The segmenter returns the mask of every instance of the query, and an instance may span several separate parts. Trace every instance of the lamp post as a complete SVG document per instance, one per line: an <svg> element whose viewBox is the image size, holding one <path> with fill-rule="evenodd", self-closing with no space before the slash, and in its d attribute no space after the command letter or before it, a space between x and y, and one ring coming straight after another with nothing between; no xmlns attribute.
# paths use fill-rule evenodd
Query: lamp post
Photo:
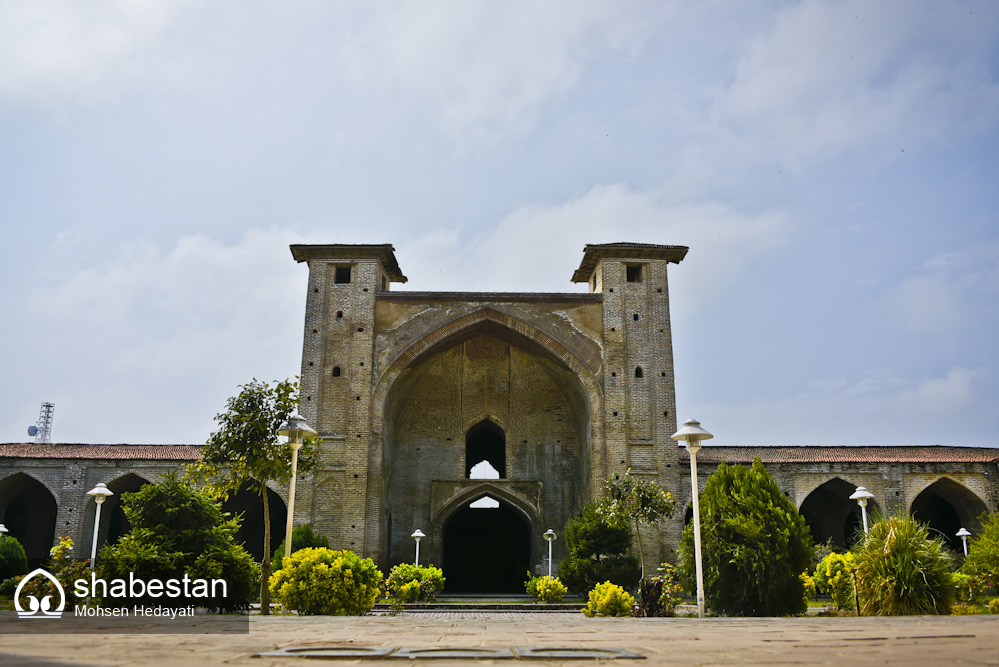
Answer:
<svg viewBox="0 0 999 667"><path fill-rule="evenodd" d="M292 544L292 528L293 522L296 484L298 453L303 444L303 438L316 435L316 431L309 426L305 419L298 415L293 415L278 430L278 435L289 437L289 443L292 448L292 459L289 498L285 536L285 558L290 557Z"/></svg>
<svg viewBox="0 0 999 667"><path fill-rule="evenodd" d="M0 523L0 537L4 534L10 532L6 528L4 524Z"/></svg>
<svg viewBox="0 0 999 667"><path fill-rule="evenodd" d="M411 537L413 537L416 543L415 558L415 565L419 568L419 547L421 538L425 537L425 534L419 529L417 529L412 533Z"/></svg>
<svg viewBox="0 0 999 667"><path fill-rule="evenodd" d="M543 535L544 539L548 542L548 577L550 581L552 578L552 543L557 539L557 535L552 529L548 529Z"/></svg>
<svg viewBox="0 0 999 667"><path fill-rule="evenodd" d="M865 536L867 536L869 531L868 526L868 521L866 509L868 501L876 497L864 487L860 486L856 490L849 498L857 501L861 508L862 512L863 524Z"/></svg>
<svg viewBox="0 0 999 667"><path fill-rule="evenodd" d="M955 535L962 538L964 555L966 558L968 555L968 546L967 539L971 534L966 528L962 527Z"/></svg>
<svg viewBox="0 0 999 667"><path fill-rule="evenodd" d="M712 434L701 428L699 422L693 419L687 419L680 430L671 436L673 440L684 441L679 445L686 448L690 456L690 462L692 493L692 503L694 527L698 617L704 619L705 609L702 559L699 506L699 492L697 478L696 454L701 447L700 441L712 438Z"/></svg>
<svg viewBox="0 0 999 667"><path fill-rule="evenodd" d="M96 503L95 522L90 563L92 569L96 569L96 557L100 523L101 507L103 503L108 496L115 495L108 489L104 483L98 483L93 489L86 494L93 497Z"/></svg>

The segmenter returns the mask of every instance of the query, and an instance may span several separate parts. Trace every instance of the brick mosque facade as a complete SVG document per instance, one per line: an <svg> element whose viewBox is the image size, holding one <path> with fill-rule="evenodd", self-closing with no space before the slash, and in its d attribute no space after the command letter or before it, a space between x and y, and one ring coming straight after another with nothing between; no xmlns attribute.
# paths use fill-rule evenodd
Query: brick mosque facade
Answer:
<svg viewBox="0 0 999 667"><path fill-rule="evenodd" d="M689 457L671 438L677 426L667 271L684 259L687 247L631 243L587 245L572 281L589 285L587 293L398 292L390 287L406 281L390 245L293 245L291 255L309 271L301 375L301 412L320 436L320 469L298 479L294 523L308 523L334 545L371 557L383 568L414 558L413 530L422 529L421 561L443 565L452 590L513 591L527 570L546 570L544 531L560 529L586 502L598 496L604 480L630 472L672 491L681 509L690 499ZM877 510L912 511L953 543L958 526L976 530L980 513L999 507L999 449L964 447L710 447L710 441L698 456L701 485L719 462L748 463L759 456L787 496L800 508L818 540L844 544L858 524L859 509L848 497L858 485L871 490ZM95 506L85 492L101 481L118 494L157 479L199 456L195 445L0 444L0 516L38 562L59 535L90 545ZM643 535L661 560L670 560L686 518L682 513ZM244 512L244 536L251 551L262 538L262 519L251 496L237 494L226 509ZM102 515L101 540L114 539L126 528L114 496ZM273 527L280 541L287 488L272 488ZM556 561L565 543L555 541Z"/></svg>

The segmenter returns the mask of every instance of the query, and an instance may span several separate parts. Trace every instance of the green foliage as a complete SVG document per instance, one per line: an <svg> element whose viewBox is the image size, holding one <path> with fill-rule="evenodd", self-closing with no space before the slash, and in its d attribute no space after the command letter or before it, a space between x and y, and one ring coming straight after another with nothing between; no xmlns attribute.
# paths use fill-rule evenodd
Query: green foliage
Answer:
<svg viewBox="0 0 999 667"><path fill-rule="evenodd" d="M73 540L68 537L62 537L59 542L51 551L51 560L44 566L61 584L65 593L67 606L82 603L86 600L76 597L73 583L78 579L90 579L91 571L88 565L88 561L75 560L72 553L74 548ZM22 591L22 596L33 595L40 601L47 595L51 595L58 599L58 592L53 584L43 577L36 577L25 585ZM18 584L23 579L23 575L15 578Z"/></svg>
<svg viewBox="0 0 999 667"><path fill-rule="evenodd" d="M855 551L860 603L863 615L898 615L949 614L955 593L950 550L940 539L929 540L927 527L908 515L893 515L876 522L871 528L867 538L858 544Z"/></svg>
<svg viewBox="0 0 999 667"><path fill-rule="evenodd" d="M813 549L810 531L793 503L785 497L757 458L751 468L722 464L708 480L700 499L705 596L707 605L723 615L776 616L798 614L805 611L804 594L800 573L809 568ZM692 580L695 571L693 524L689 524L684 532L680 547L681 567L687 580Z"/></svg>
<svg viewBox="0 0 999 667"><path fill-rule="evenodd" d="M329 540L326 536L315 534L310 524L307 523L296 527L292 530L292 553L301 549L310 547L329 548ZM286 545L286 540L283 540L272 556L272 564L275 571L281 568L281 562L284 557Z"/></svg>
<svg viewBox="0 0 999 667"><path fill-rule="evenodd" d="M634 598L622 588L608 581L597 585L589 592L588 606L580 610L586 617L604 616L608 617L621 616L631 616L634 603Z"/></svg>
<svg viewBox="0 0 999 667"><path fill-rule="evenodd" d="M11 577L0 582L0 597L7 598L11 598L13 597L19 582L20 576L16 577Z"/></svg>
<svg viewBox="0 0 999 667"><path fill-rule="evenodd" d="M534 576L529 570L527 573L527 579L524 583L526 593L530 596L536 598L537 596L537 584L539 577Z"/></svg>
<svg viewBox="0 0 999 667"><path fill-rule="evenodd" d="M361 557L350 551L338 551L325 548L305 548L284 559L284 566L272 575L269 582L270 591L285 608L307 615L362 615L371 610L380 593L383 576L371 559Z"/></svg>
<svg viewBox="0 0 999 667"><path fill-rule="evenodd" d="M641 563L641 579L645 578L645 558L640 527L644 525L654 526L664 519L672 516L675 510L675 505L670 492L662 490L655 481L633 478L629 467L623 478L607 480L604 485L604 497L597 505L597 511L611 525L626 523L632 525L638 538Z"/></svg>
<svg viewBox="0 0 999 667"><path fill-rule="evenodd" d="M981 604L986 591L980 586L978 579L968 574L961 572L954 572L953 578L955 589L955 599L962 603Z"/></svg>
<svg viewBox="0 0 999 667"><path fill-rule="evenodd" d="M143 485L138 492L122 494L122 507L132 529L116 543L103 548L98 559L98 576L109 581L118 578L127 579L130 573L141 579L182 579L185 574L192 579L224 579L227 583L227 596L218 598L150 597L127 598L129 604L155 604L161 606L180 607L194 605L221 612L245 611L254 597L260 571L249 553L233 540L239 524L236 519L228 520L217 502L204 492L191 489L171 473L160 483Z"/></svg>
<svg viewBox="0 0 999 667"><path fill-rule="evenodd" d="M992 589L999 589L999 519L996 514L986 514L980 517L982 527L980 532L970 538L968 544L969 549L968 555L963 564L961 570L975 579L975 585L979 590Z"/></svg>
<svg viewBox="0 0 999 667"><path fill-rule="evenodd" d="M11 536L0 534L0 581L28 573L28 567L26 555L23 547L17 539Z"/></svg>
<svg viewBox="0 0 999 667"><path fill-rule="evenodd" d="M269 614L269 591L267 583L271 570L270 555L270 513L267 492L267 481L288 484L291 476L292 446L279 438L278 429L294 413L299 402L297 382L286 380L270 384L253 380L243 386L239 394L227 399L225 412L215 415L218 430L211 434L206 445L201 451L201 459L188 467L187 478L204 482L206 489L223 499L245 485L260 495L264 510L264 559L261 565L260 596L262 614ZM318 464L318 449L313 438L305 441L298 454L298 472L307 472Z"/></svg>
<svg viewBox="0 0 999 667"><path fill-rule="evenodd" d="M558 578L549 578L547 575L536 579L535 592L537 600L543 603L553 604L562 602L567 592L567 589Z"/></svg>
<svg viewBox="0 0 999 667"><path fill-rule="evenodd" d="M598 560L594 558L576 558L570 557L561 561L558 568L558 577L571 591L578 592L586 591L602 581L610 581L630 589L636 588L641 577L641 568L638 559L632 556L618 556L604 557Z"/></svg>
<svg viewBox="0 0 999 667"><path fill-rule="evenodd" d="M814 578L810 576L806 571L798 575L801 580L803 589L803 599L807 607L808 603L815 597L817 590L816 584Z"/></svg>
<svg viewBox="0 0 999 667"><path fill-rule="evenodd" d="M988 609L990 614L995 614L999 615L999 598L996 598L989 601L988 605Z"/></svg>
<svg viewBox="0 0 999 667"><path fill-rule="evenodd" d="M658 575L653 578L653 582L659 584L658 610L656 616L674 616L676 608L682 600L681 595L683 588L679 581L679 574L675 567L668 563L661 563L657 569Z"/></svg>
<svg viewBox="0 0 999 667"><path fill-rule="evenodd" d="M598 512L597 505L591 504L584 507L580 516L569 520L564 529L565 540L568 556L561 561L558 567L558 577L568 589L578 593L589 591L597 584L608 580L628 588L636 587L642 573L638 559L623 554L630 548L632 531L627 523L613 522Z"/></svg>
<svg viewBox="0 0 999 667"><path fill-rule="evenodd" d="M433 566L417 566L406 562L393 567L385 584L385 591L389 600L397 608L406 603L423 602L429 602L434 600L438 592L443 589L446 580L441 569Z"/></svg>
<svg viewBox="0 0 999 667"><path fill-rule="evenodd" d="M850 609L854 608L853 577L851 570L856 566L854 554L849 552L842 554L831 552L815 567L814 581L818 590L831 596L839 609Z"/></svg>

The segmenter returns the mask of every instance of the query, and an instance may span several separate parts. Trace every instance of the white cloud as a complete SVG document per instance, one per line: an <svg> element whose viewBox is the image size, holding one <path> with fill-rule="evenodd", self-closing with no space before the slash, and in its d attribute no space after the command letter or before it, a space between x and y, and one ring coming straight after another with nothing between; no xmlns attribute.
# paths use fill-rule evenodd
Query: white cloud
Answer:
<svg viewBox="0 0 999 667"><path fill-rule="evenodd" d="M150 76L151 71L164 75L175 66L157 50L165 33L190 8L191 0L178 0L76 2L72 0L38 0L30 2L5 2L0 5L0 99L37 102L80 100L99 103L115 99L127 88Z"/></svg>
<svg viewBox="0 0 999 667"><path fill-rule="evenodd" d="M612 4L592 1L475 3L458 0L431 3L412 1L379 4L364 26L348 37L346 48L349 72L354 85L375 96L391 95L393 105L425 107L437 119L446 135L471 137L473 142L493 143L498 137L532 127L542 106L574 87L585 64L608 51L626 52L638 48L651 32L650 28L665 11L658 3L639 1Z"/></svg>
<svg viewBox="0 0 999 667"><path fill-rule="evenodd" d="M715 107L715 119L735 136L748 136L754 150L774 151L791 160L834 156L860 149L884 151L893 155L959 132L995 126L999 111L999 84L988 64L988 54L994 46L995 3L934 3L807 0L788 6L777 15L771 31L757 39L737 67L730 89Z"/></svg>
<svg viewBox="0 0 999 667"><path fill-rule="evenodd" d="M573 286L570 281L586 243L641 242L692 247L686 259L670 272L674 314L713 297L746 269L757 257L786 243L788 230L781 214L748 215L717 203L688 204L674 203L656 191L635 191L621 184L601 185L562 203L519 207L480 237L466 241L464 253L454 246L454 237L437 230L434 237L441 237L440 254L425 257L411 251L409 244L400 244L400 255L406 257L405 271L413 282L412 289L456 289L472 291L586 291L585 285ZM438 263L443 255L450 255L444 273ZM417 243L423 248L430 244L425 240Z"/></svg>
<svg viewBox="0 0 999 667"><path fill-rule="evenodd" d="M886 291L884 299L885 310L908 331L925 334L952 335L967 328L976 326L980 321L979 313L990 309L999 297L999 243L994 242L936 255L925 262L917 271Z"/></svg>
<svg viewBox="0 0 999 667"><path fill-rule="evenodd" d="M883 369L852 380L830 379L817 382L807 391L782 396L751 399L738 403L708 403L682 408L684 414L697 414L715 435L719 444L736 445L930 445L934 444L995 446L991 439L954 442L954 433L994 433L996 418L983 399L988 372L985 368L954 367L937 376L921 377L901 377Z"/></svg>
<svg viewBox="0 0 999 667"><path fill-rule="evenodd" d="M271 380L298 375L307 270L292 260L287 245L303 240L293 232L274 230L251 230L235 243L227 244L203 235L183 237L169 250L150 244L122 245L107 261L63 275L31 294L32 320L38 328L39 348L49 352L37 360L38 376L31 381L59 395L58 405L60 438L76 441L202 441L209 431L212 418L239 384L253 378ZM46 377L61 377L58 386L48 386Z"/></svg>

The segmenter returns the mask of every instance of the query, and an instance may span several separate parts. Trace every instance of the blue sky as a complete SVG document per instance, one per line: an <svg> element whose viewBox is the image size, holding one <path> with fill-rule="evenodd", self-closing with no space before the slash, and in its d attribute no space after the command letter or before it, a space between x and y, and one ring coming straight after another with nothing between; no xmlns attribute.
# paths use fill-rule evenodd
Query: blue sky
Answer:
<svg viewBox="0 0 999 667"><path fill-rule="evenodd" d="M203 443L227 397L252 377L271 380L299 371L307 270L290 257L289 243L393 243L411 290L579 291L569 280L585 244L624 241L688 245L691 252L670 274L679 417L697 417L721 444L908 444L999 445L999 9L995 2L844 1L392 2L0 1L0 221L3 225L0 348L0 442L23 442L43 400L56 403L53 439L62 442Z"/></svg>

